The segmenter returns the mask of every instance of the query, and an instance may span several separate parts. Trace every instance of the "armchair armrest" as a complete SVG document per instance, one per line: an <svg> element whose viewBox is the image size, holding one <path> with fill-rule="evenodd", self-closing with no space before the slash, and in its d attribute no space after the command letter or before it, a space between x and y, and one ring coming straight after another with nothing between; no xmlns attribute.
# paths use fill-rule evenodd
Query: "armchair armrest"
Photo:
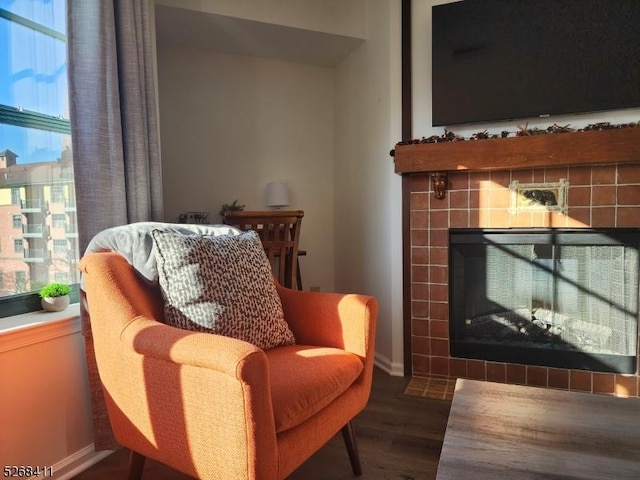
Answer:
<svg viewBox="0 0 640 480"><path fill-rule="evenodd" d="M216 461L222 461L235 478L241 478L245 471L258 471L254 478L273 478L261 469L273 469L274 465L266 460L277 456L276 437L267 358L263 350L247 342L214 334L184 331L161 323L149 317L140 316L133 319L123 328L114 344L113 361L102 361L100 373L108 399L111 423L117 438L121 444L144 455L168 464L195 477L209 475L195 470L194 465L214 466ZM190 446L188 459L183 452L187 442Z"/></svg>
<svg viewBox="0 0 640 480"><path fill-rule="evenodd" d="M254 372L258 368L257 374L263 378L267 371L267 363L266 356L261 349L247 342L224 336L208 333L202 333L183 330L161 323L151 318L140 316L129 323L122 332L121 339L126 346L140 355L177 364L195 366L214 370L228 375L240 381L253 381L245 377L250 372Z"/></svg>
<svg viewBox="0 0 640 480"><path fill-rule="evenodd" d="M277 284L283 308L285 319L294 333L297 343L340 348L358 355L364 358L372 355L371 350L374 344L378 304L375 298L367 295L312 292L307 292L289 289Z"/></svg>
<svg viewBox="0 0 640 480"><path fill-rule="evenodd" d="M265 353L249 343L217 335L181 330L162 323L162 301L159 293L144 282L123 257L115 253L96 253L84 256L81 265L86 286L86 295L91 332L90 354L95 352L99 389L93 395L104 399L104 405L96 403L97 408L107 408L109 416L109 424L118 443L143 455L167 464L194 477L213 478L217 462L223 462L230 478L275 478L276 465L268 460L277 457L276 434L270 390L269 369Z"/></svg>

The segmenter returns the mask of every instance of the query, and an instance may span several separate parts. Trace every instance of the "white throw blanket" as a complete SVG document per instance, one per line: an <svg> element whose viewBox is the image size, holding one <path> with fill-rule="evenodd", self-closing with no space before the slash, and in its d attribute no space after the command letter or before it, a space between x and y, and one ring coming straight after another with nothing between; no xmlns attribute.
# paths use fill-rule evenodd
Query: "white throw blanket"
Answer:
<svg viewBox="0 0 640 480"><path fill-rule="evenodd" d="M177 232L186 235L202 235L213 236L242 233L239 229L231 226L225 225L181 224L154 222L139 222L106 229L96 235L90 242L86 249L85 254L104 251L115 251L121 254L141 276L150 282L156 283L158 279L155 246L151 234L154 229ZM82 281L80 287L84 290Z"/></svg>

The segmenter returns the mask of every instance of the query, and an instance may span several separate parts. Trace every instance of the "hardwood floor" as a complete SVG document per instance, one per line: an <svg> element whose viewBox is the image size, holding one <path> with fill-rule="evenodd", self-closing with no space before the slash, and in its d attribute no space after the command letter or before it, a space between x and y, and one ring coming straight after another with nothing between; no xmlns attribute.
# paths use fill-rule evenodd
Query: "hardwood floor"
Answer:
<svg viewBox="0 0 640 480"><path fill-rule="evenodd" d="M367 407L354 421L363 472L362 477L354 477L350 465L342 437L339 433L319 451L290 476L288 480L342 480L358 478L365 480L426 480L435 479L438 462L451 403L451 401L405 395L404 392L410 378L392 377L376 368L371 397ZM73 480L92 480L125 479L128 466L128 451L121 450L77 476ZM147 460L143 479L184 480L190 478L163 465Z"/></svg>

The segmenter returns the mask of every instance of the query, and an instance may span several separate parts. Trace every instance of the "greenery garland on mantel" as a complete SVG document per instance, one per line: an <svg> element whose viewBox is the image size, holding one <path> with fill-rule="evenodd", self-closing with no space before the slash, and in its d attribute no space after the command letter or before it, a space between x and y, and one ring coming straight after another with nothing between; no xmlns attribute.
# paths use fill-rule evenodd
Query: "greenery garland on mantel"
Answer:
<svg viewBox="0 0 640 480"><path fill-rule="evenodd" d="M578 129L555 124L543 130L520 125L515 133L504 131L500 134L489 135L486 130L475 134L467 139L446 130L442 136L436 135L418 140L401 141L396 144L398 151L392 150L389 154L394 158L395 172L399 174L430 172L435 198L444 199L448 185L448 172L462 170L495 170L546 167L624 162L640 161L640 127L640 122L613 125L608 122L601 122ZM500 139L511 138L521 141L500 143ZM577 135L561 135L575 131ZM493 140L484 142L485 138Z"/></svg>
<svg viewBox="0 0 640 480"><path fill-rule="evenodd" d="M441 143L463 141L471 141L489 139L521 137L537 135L558 134L576 132L598 131L640 127L640 121L621 124L612 124L609 122L602 122L591 124L579 129L572 128L569 124L562 126L555 123L545 129L541 129L537 127L529 128L527 123L524 125L517 125L517 129L514 133L504 129L500 134L490 134L485 130L472 134L470 138L466 138L446 129L442 135L435 135L404 141L399 141L395 146L421 144ZM391 150L390 154L393 158L395 154L395 150Z"/></svg>

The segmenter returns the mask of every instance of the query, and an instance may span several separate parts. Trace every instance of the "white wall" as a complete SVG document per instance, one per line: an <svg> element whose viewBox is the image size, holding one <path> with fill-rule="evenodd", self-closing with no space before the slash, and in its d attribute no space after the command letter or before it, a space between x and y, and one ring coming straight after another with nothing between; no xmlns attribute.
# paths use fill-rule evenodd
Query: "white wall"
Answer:
<svg viewBox="0 0 640 480"><path fill-rule="evenodd" d="M392 373L402 374L402 255L400 177L393 173L393 162L388 152L400 138L400 3L387 0L338 2L266 2L275 7L264 10L261 2L244 1L232 8L229 2L180 2L157 0L158 4L198 9L217 14L245 16L258 21L281 21L287 25L366 36L366 41L337 66L330 68L201 50L158 47L161 130L166 220L174 220L180 211L208 210L215 220L220 205L238 199L250 209L264 209L262 193L268 180L287 180L294 195L291 207L305 210L300 247L309 252L301 261L304 287L319 286L323 290L351 291L375 295L380 303L377 348L378 363ZM343 23L335 22L339 8L347 8Z"/></svg>
<svg viewBox="0 0 640 480"><path fill-rule="evenodd" d="M366 37L366 25L365 18L361 13L366 10L366 0L234 0L155 0L155 4L166 6L189 9L197 11L296 28L347 36Z"/></svg>
<svg viewBox="0 0 640 480"><path fill-rule="evenodd" d="M218 212L221 205L237 199L249 210L265 210L264 191L268 181L283 180L288 183L291 195L290 209L305 210L299 247L309 252L301 261L302 275L305 287L317 286L326 291L334 289L333 250L334 163L332 70L322 67L254 57L221 54L204 50L159 48L158 59L165 219L175 221L180 212L197 210L210 211L209 221L220 222Z"/></svg>
<svg viewBox="0 0 640 480"><path fill-rule="evenodd" d="M379 364L395 374L402 374L402 245L401 222L401 178L393 172L393 162L388 152L400 138L400 3L379 0L368 2L367 21L368 35L367 42L336 68L336 97L335 101L336 161L335 180L336 202L336 254L337 288L342 291L358 291L375 295L380 303L376 349Z"/></svg>

